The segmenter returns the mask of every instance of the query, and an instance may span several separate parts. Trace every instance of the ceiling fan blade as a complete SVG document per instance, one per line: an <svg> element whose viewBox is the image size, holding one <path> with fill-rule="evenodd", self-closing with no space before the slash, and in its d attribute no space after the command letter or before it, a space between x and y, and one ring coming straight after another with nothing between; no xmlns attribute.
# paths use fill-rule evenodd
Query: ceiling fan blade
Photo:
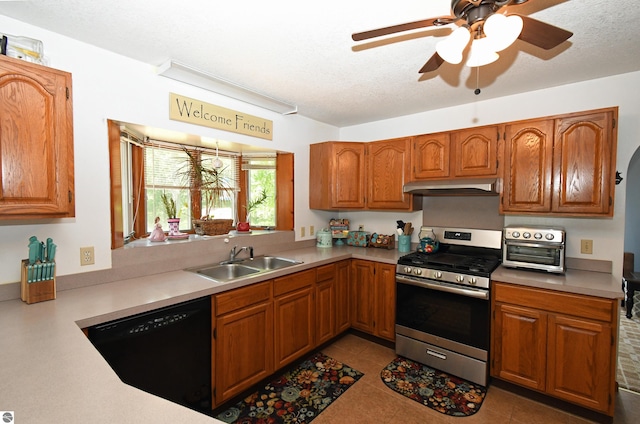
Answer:
<svg viewBox="0 0 640 424"><path fill-rule="evenodd" d="M523 20L523 30L518 38L526 42L546 50L552 49L568 39L573 35L573 33L563 29L523 15L519 15Z"/></svg>
<svg viewBox="0 0 640 424"><path fill-rule="evenodd" d="M423 65L423 66L419 71L420 74L425 73L432 72L436 70L444 63L444 58L443 60L437 52Z"/></svg>
<svg viewBox="0 0 640 424"><path fill-rule="evenodd" d="M425 28L431 26L443 25L449 23L454 22L458 19L455 17L447 16L445 17L432 18L425 20L402 24L352 34L352 39L355 41L360 41L368 39L416 29Z"/></svg>

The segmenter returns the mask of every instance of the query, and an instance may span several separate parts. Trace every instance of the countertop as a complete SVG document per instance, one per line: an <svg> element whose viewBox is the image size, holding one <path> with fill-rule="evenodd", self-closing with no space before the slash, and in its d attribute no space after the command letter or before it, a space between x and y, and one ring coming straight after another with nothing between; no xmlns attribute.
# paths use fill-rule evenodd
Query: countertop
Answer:
<svg viewBox="0 0 640 424"><path fill-rule="evenodd" d="M394 264L403 253L393 250L350 247L314 248L313 247L268 253L301 261L299 265L223 284L217 283L190 272L176 271L57 292L55 300L28 305L20 300L9 300L0 303L0 410L14 411L16 423L49 423L53 422L78 423L219 423L220 421L123 384L82 332L81 328L235 288L344 259L355 258ZM564 277L509 269L502 267L495 272L494 280L611 298L622 297L619 283L609 274L570 270Z"/></svg>
<svg viewBox="0 0 640 424"><path fill-rule="evenodd" d="M611 275L606 273L586 271L573 269L567 269L565 274L556 274L537 271L532 271L508 268L502 265L492 273L491 277L492 281L497 281L516 284L526 286L594 296L612 299L621 299L625 296L622 290L622 282Z"/></svg>
<svg viewBox="0 0 640 424"><path fill-rule="evenodd" d="M232 283L220 284L186 271L177 271L58 292L55 300L28 305L20 300L7 300L0 303L0 411L14 411L16 423L70 423L75 424L98 423L221 423L219 421L122 383L114 372L81 331L84 327L239 287L248 284L352 257L394 263L400 255L396 250L371 249L347 247L325 249L312 247L269 254L293 258L304 263L256 277L247 278Z"/></svg>

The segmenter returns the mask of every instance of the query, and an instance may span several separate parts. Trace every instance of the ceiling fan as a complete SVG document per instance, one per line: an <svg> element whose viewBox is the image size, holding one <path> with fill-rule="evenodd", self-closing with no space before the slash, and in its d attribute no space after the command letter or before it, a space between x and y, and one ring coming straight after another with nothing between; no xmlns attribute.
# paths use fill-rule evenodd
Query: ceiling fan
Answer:
<svg viewBox="0 0 640 424"><path fill-rule="evenodd" d="M462 61L463 54L471 39L473 40L467 56L466 66L479 67L493 62L499 58L497 52L508 47L517 39L547 50L554 48L571 37L573 33L526 16L505 13L504 7L523 4L530 0L451 0L452 16L439 17L381 28L353 34L351 39L359 41L416 29L453 24L463 21L462 25L457 27L450 36L438 43L434 54L418 72L425 73L435 71L445 62L457 64Z"/></svg>

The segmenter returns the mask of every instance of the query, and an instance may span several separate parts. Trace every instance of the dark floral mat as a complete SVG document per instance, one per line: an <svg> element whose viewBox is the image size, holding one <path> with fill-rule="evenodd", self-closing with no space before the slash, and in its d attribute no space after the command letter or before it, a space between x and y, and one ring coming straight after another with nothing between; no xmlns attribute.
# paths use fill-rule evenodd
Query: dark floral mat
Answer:
<svg viewBox="0 0 640 424"><path fill-rule="evenodd" d="M362 373L340 362L321 353L316 353L293 369L270 382L263 388L253 393L237 404L217 415L216 418L226 423L249 424L249 423L264 424L293 423L300 424L309 423L358 380L362 377Z"/></svg>
<svg viewBox="0 0 640 424"><path fill-rule="evenodd" d="M486 388L411 360L402 357L398 357L381 371L382 381L393 390L409 398L441 413L453 416L467 416L475 414L481 406L486 394Z"/></svg>

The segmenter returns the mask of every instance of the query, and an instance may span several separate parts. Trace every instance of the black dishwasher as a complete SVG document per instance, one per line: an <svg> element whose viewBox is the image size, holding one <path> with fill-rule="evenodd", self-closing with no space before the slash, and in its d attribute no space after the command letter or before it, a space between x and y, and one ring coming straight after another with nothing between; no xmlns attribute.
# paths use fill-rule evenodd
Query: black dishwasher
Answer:
<svg viewBox="0 0 640 424"><path fill-rule="evenodd" d="M120 378L125 383L150 393L201 412L211 412L211 304L209 296L90 327L88 334L90 340Z"/></svg>

